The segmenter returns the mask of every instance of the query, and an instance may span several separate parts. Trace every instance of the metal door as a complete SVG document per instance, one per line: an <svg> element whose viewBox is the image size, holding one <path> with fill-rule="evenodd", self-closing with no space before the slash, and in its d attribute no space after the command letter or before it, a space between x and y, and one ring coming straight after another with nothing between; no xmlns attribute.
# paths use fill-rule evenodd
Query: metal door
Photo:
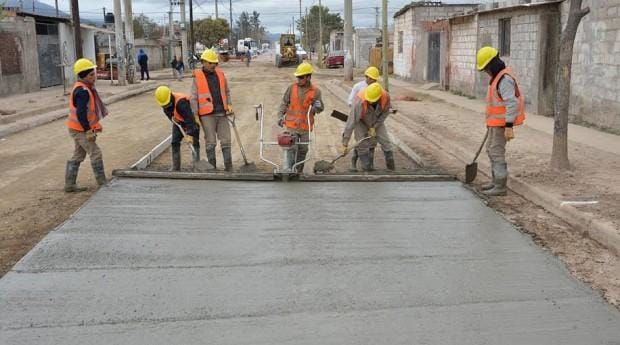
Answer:
<svg viewBox="0 0 620 345"><path fill-rule="evenodd" d="M59 65L61 64L60 44L57 24L36 22L37 43L40 77L40 86L43 88L62 84L62 77Z"/></svg>
<svg viewBox="0 0 620 345"><path fill-rule="evenodd" d="M433 32L429 33L428 66L427 77L428 81L440 82L440 32Z"/></svg>

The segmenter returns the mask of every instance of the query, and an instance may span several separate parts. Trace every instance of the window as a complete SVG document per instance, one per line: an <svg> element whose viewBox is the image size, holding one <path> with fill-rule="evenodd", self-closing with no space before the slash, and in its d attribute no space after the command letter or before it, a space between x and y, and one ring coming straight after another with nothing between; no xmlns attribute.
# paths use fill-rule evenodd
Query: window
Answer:
<svg viewBox="0 0 620 345"><path fill-rule="evenodd" d="M500 56L510 56L510 49L511 27L511 19L509 18L499 19L499 52Z"/></svg>
<svg viewBox="0 0 620 345"><path fill-rule="evenodd" d="M403 31L399 31L398 34L398 53L403 53Z"/></svg>

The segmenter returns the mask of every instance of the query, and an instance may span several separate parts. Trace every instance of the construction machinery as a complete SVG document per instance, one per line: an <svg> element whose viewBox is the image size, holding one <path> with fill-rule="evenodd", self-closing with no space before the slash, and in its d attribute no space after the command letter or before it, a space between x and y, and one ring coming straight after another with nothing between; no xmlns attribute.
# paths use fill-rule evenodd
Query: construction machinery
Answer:
<svg viewBox="0 0 620 345"><path fill-rule="evenodd" d="M296 65L300 63L300 59L297 53L297 49L295 43L295 34L281 34L280 38L276 53L276 58L275 65L279 68L288 65Z"/></svg>
<svg viewBox="0 0 620 345"><path fill-rule="evenodd" d="M255 106L256 118L260 123L259 151L261 160L273 166L273 175L285 182L299 175L297 168L309 160L311 156L312 142L312 136L310 136L307 142L301 141L299 134L286 130L278 134L276 142L268 142L264 140L264 108L262 103ZM268 159L264 156L265 147L270 146L278 146L282 149L281 158L281 164L278 164ZM296 162L299 148L303 145L307 145L308 149L306 157L303 161ZM312 108L309 106L306 117L308 128L312 128L310 114Z"/></svg>

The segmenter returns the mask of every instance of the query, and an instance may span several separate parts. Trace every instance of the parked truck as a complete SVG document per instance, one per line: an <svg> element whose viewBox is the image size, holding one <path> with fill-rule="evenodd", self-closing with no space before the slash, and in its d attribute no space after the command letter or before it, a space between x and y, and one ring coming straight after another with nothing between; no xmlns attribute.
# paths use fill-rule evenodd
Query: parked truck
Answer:
<svg viewBox="0 0 620 345"><path fill-rule="evenodd" d="M296 52L295 39L295 34L281 34L280 38L276 53L276 59L275 64L277 68L287 65L295 65L299 64L300 60Z"/></svg>

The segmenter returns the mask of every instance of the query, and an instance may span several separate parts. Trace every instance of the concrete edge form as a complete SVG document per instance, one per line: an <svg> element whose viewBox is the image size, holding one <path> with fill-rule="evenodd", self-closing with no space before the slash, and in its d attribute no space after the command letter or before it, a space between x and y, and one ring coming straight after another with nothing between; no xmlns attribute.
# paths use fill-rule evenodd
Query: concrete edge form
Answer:
<svg viewBox="0 0 620 345"><path fill-rule="evenodd" d="M160 155L169 147L171 143L172 135L170 135L157 145L148 153L130 167L130 169L135 170L141 170L146 168Z"/></svg>
<svg viewBox="0 0 620 345"><path fill-rule="evenodd" d="M508 188L515 193L562 219L572 226L596 241L601 245L611 251L616 255L620 256L620 236L617 230L612 224L598 220L594 216L582 213L572 206L568 205L561 206L561 201L553 196L537 190L531 185L519 178L511 176L508 182ZM438 135L427 130L422 126L412 123L421 136L465 164L471 163L463 157L466 157L472 154L468 152L465 152L462 148L449 144ZM487 171L490 171L490 165L484 161L478 161L479 168L477 172L489 178ZM343 100L342 96L332 89L335 86L331 83L325 83L328 90L337 97ZM435 98L433 95L418 91L418 93ZM460 105L448 102L448 103L458 107ZM407 155L407 151L400 149ZM338 88L342 89L341 85L337 85ZM394 143L400 147L399 143Z"/></svg>
<svg viewBox="0 0 620 345"><path fill-rule="evenodd" d="M316 182L418 182L441 181L455 181L456 177L452 175L436 174L384 174L380 175L374 174L363 175L335 174L327 174L323 175L303 175L299 176L299 181Z"/></svg>
<svg viewBox="0 0 620 345"><path fill-rule="evenodd" d="M31 116L7 125L4 128L0 129L0 138L13 134L54 121L67 116L67 111L65 108L53 111L37 116ZM109 97L105 104L109 105L120 101L155 89L159 84L153 84L144 87L128 91L127 92Z"/></svg>
<svg viewBox="0 0 620 345"><path fill-rule="evenodd" d="M117 177L146 178L180 179L209 180L235 180L258 181L271 181L275 179L274 175L270 173L243 173L211 172L195 172L183 171L173 172L151 171L139 170L117 169L112 172L112 174Z"/></svg>

